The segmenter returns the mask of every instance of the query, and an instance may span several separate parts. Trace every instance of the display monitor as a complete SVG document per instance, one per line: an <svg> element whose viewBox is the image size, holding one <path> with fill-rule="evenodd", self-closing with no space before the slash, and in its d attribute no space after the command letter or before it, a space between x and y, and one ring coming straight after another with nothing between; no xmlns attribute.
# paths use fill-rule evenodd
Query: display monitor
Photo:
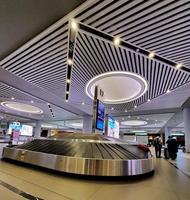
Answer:
<svg viewBox="0 0 190 200"><path fill-rule="evenodd" d="M103 103L99 100L97 100L97 109L96 124L96 129L103 131L104 129L104 107Z"/></svg>
<svg viewBox="0 0 190 200"><path fill-rule="evenodd" d="M11 134L13 130L21 133L19 134L22 136L32 136L33 134L33 127L28 125L24 125L19 123L19 125L17 122L17 125L14 121L13 123L10 123L9 126L8 133L6 134Z"/></svg>
<svg viewBox="0 0 190 200"><path fill-rule="evenodd" d="M111 137L118 138L119 138L119 122L114 119L110 116L108 116L107 135Z"/></svg>
<svg viewBox="0 0 190 200"><path fill-rule="evenodd" d="M25 136L32 136L33 134L33 127L28 125L22 125L20 132L20 135Z"/></svg>

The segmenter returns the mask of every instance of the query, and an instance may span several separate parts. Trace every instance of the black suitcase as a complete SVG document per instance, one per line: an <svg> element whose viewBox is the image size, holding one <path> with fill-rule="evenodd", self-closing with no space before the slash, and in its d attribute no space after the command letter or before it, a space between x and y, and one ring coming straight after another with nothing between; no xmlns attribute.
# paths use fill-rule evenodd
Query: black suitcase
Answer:
<svg viewBox="0 0 190 200"><path fill-rule="evenodd" d="M165 147L164 150L164 155L165 159L169 159L169 153L167 147Z"/></svg>

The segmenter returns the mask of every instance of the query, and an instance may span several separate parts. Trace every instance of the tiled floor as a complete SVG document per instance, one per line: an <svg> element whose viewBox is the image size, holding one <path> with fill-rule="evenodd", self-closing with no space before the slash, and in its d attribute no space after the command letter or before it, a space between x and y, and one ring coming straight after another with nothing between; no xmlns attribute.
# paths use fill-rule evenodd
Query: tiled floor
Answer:
<svg viewBox="0 0 190 200"><path fill-rule="evenodd" d="M0 161L0 181L6 182L8 184L15 187L20 190L43 199L52 200L67 200L69 199L76 200L144 200L150 199L157 200L190 200L190 178L163 158L155 160L155 164L156 168L154 176L142 180L128 181L106 181L84 180L60 176L40 170L19 166L5 162ZM25 199L23 197L0 185L0 200Z"/></svg>

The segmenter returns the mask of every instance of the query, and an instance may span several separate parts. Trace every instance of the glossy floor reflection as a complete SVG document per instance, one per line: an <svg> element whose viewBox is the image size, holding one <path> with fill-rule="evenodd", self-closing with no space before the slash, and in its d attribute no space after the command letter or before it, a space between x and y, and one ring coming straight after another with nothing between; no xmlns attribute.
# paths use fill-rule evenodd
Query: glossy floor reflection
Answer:
<svg viewBox="0 0 190 200"><path fill-rule="evenodd" d="M106 181L84 180L61 176L41 170L20 166L2 161L0 161L0 180L9 184L19 189L20 190L40 198L50 200L65 200L69 199L76 200L124 200L139 200L137 199L145 200L149 199L160 200L190 200L190 178L181 171L176 168L163 158L160 159L155 159L155 164L156 168L155 173L152 177L147 178L143 180L127 181ZM0 199L6 200L13 199L26 199L0 185Z"/></svg>

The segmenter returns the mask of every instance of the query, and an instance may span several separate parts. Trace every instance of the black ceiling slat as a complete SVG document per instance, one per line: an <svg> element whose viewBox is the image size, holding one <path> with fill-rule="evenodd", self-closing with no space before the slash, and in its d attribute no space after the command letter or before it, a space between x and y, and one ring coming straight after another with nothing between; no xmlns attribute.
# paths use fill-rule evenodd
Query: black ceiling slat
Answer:
<svg viewBox="0 0 190 200"><path fill-rule="evenodd" d="M121 16L127 12L128 12L133 9L134 9L138 6L142 5L144 2L142 2L144 1L140 2L137 4L131 7L127 7L129 8L124 11L114 16L114 18ZM123 18L123 19L112 24L112 26L113 26L123 21L128 20L126 19L132 17L134 15L139 14L137 13L142 12L143 9L135 12L134 10L133 14L132 14L129 16L126 17L128 18ZM108 20L107 21L103 23L98 26L97 27L97 28L101 26L106 23L107 23L112 19ZM109 27L105 27L107 28L102 29L102 31L104 31ZM122 7L123 7L123 5L119 6ZM118 8L114 9L117 10L118 10ZM112 13L111 10L110 13ZM128 3L127 1L126 3ZM107 13L106 14L107 16Z"/></svg>
<svg viewBox="0 0 190 200"><path fill-rule="evenodd" d="M100 58L100 62L101 60L103 65L102 67L105 73L105 71L108 71L109 67L110 66L107 66L108 63L106 59L106 55L102 52L101 54L101 48L100 47L97 39L94 39L91 37L92 40L95 48L97 48L98 52L98 57Z"/></svg>
<svg viewBox="0 0 190 200"><path fill-rule="evenodd" d="M39 51L36 50L40 48L38 48L22 56L22 58L19 58L19 59L13 62L5 67L4 68L6 69L13 65L14 63L18 62L14 67L15 67L21 64L34 57L35 56L36 56L40 53L41 53L46 50L53 47L54 46L60 43L61 42L65 42L63 41L67 38L63 38L63 39L57 41L43 49L42 49ZM30 56L30 54L34 52L35 50L36 52L36 53ZM67 42L67 41L62 45L64 46ZM27 59L26 57L29 55L29 56ZM61 33L60 35L62 35ZM48 42L47 44L49 44ZM21 61L19 62L17 61ZM22 59L22 62L21 60Z"/></svg>
<svg viewBox="0 0 190 200"><path fill-rule="evenodd" d="M164 79L163 76L164 78L163 74L165 74L165 70L164 72L165 67L163 63L159 63L161 71L160 69L160 74L159 78L160 76L159 83L159 88L158 93L161 94L162 92L162 87Z"/></svg>
<svg viewBox="0 0 190 200"><path fill-rule="evenodd" d="M90 10L93 9L102 2L105 0L99 0L99 1L87 8L83 11L79 13L74 17L77 18L78 18Z"/></svg>
<svg viewBox="0 0 190 200"><path fill-rule="evenodd" d="M62 60L62 62L65 62L67 57L66 55L64 56L59 54L57 55L52 56L54 57L49 57L47 61L48 62L45 62L41 64L36 65L26 69L26 70L21 71L19 74L15 73L16 75L24 77L27 77L34 73L34 74L39 73L44 70L45 70L51 66L54 65L52 66L56 65L57 62Z"/></svg>
<svg viewBox="0 0 190 200"><path fill-rule="evenodd" d="M53 81L57 80L55 81L60 82L61 82L66 79L66 78L61 75L63 74L58 74L56 75L50 79L48 81L45 76L44 79L42 79L33 81L31 82L36 84L37 83L51 83L52 85Z"/></svg>
<svg viewBox="0 0 190 200"><path fill-rule="evenodd" d="M99 69L99 68L96 62L95 61L95 60L91 51L90 52L90 48L86 45L85 45L84 40L80 37L81 40L78 40L79 44L77 43L76 42L76 47L81 51L77 51L81 53L78 54L82 53L82 58L84 58L90 63L94 63L92 64L96 66L96 67L93 71L94 75L98 74L99 73L100 73L98 69ZM82 44L83 46L84 44L86 48L82 48ZM94 71L95 69L96 73L94 73ZM84 51L85 53L82 52Z"/></svg>
<svg viewBox="0 0 190 200"><path fill-rule="evenodd" d="M160 42L162 40L158 36L154 37L158 40L150 39L147 38L147 41L150 41L150 42L144 45L144 44L146 41L140 42L142 41L136 42L135 43L136 45L140 45L143 44L144 46L148 46L152 44L154 45L156 42ZM181 38L183 37L179 34L183 34L183 33L186 35L183 35L184 37L189 35L188 32L189 31L184 31L180 33L178 33L172 32L175 33L171 36L166 36L165 35L164 40L169 41L167 40L168 38L170 42L171 40L172 41L171 37L176 36L175 39L176 40Z"/></svg>
<svg viewBox="0 0 190 200"><path fill-rule="evenodd" d="M28 72L26 75L24 74L21 76L25 79L32 77L30 76L35 77L39 75L37 74L44 74L45 76L45 73L51 71L49 70L53 70L57 66L61 65L66 67L66 58L64 61L62 58L60 59L59 60L54 62L50 65L49 64L45 66L41 66L34 70L31 70L30 75Z"/></svg>
<svg viewBox="0 0 190 200"><path fill-rule="evenodd" d="M128 71L126 70L127 68L127 67L125 63L125 61L123 55L124 53L122 48L118 48L119 52L119 53L121 56L120 55L121 59L121 64L122 62L121 67L122 72L123 71Z"/></svg>
<svg viewBox="0 0 190 200"><path fill-rule="evenodd" d="M57 74L58 73L63 76L67 75L66 74L66 67L65 65L63 69L63 66L59 66L59 68L55 68L57 69L52 71L53 70L51 70L47 72L47 71L43 73L39 73L38 76L34 77L33 76L29 78L27 78L27 81L32 81L30 82L37 80L41 80L39 79L46 77L44 78L48 78Z"/></svg>
<svg viewBox="0 0 190 200"><path fill-rule="evenodd" d="M163 24L159 26L157 26L157 29L160 31L166 30L165 29L167 29L162 27L165 27L167 24L167 27L171 29L171 28L175 28L177 26L183 24L185 24L189 21L187 20L186 20L182 22L181 23L180 19L184 19L184 17L180 17L182 18L177 18L177 20L173 20L172 22L165 23L163 26ZM138 36L143 36L138 40L142 40L140 39L145 38L143 35L143 33L139 33L138 35L133 36L133 33L125 37L129 37L127 38L131 41L134 39L133 43L134 42L136 41L135 38L140 37ZM147 30L150 32L154 30L155 30L155 28L151 28L153 29ZM148 37L152 35L155 35L155 33L152 33L152 34L145 36ZM174 22L176 23L173 25L171 25L173 21ZM163 30L159 30L159 28L162 28L163 28L163 29ZM131 37L129 36L131 35Z"/></svg>
<svg viewBox="0 0 190 200"><path fill-rule="evenodd" d="M25 51L30 48L32 47L44 39L44 36L43 38L42 38L39 40L35 42L28 47L23 50ZM66 22L65 23L54 30L52 31L55 32L60 29L61 29L68 24L68 21ZM12 59L21 54L22 52L23 54L23 51L21 52L18 54L17 54L10 59ZM46 39L50 34L51 36L52 32L48 34L45 36ZM5 64L10 61L8 59L7 61L2 64Z"/></svg>
<svg viewBox="0 0 190 200"><path fill-rule="evenodd" d="M109 53L108 55L107 49L105 45L103 47L104 42L103 42L99 40L97 40L98 44L99 44L100 54L101 55L102 54L106 60L106 62L108 65L106 69L108 72L109 70L107 69L112 68L112 64L110 58L109 57ZM105 47L105 49L102 48Z"/></svg>
<svg viewBox="0 0 190 200"><path fill-rule="evenodd" d="M159 16L163 15L164 13L168 13L168 10L163 13L158 14L160 15L154 16L154 17L150 19L149 17L149 19L142 22L143 23L138 23L138 25L135 25L131 27L129 28L132 29L140 25L144 24L143 29L144 27L144 29L148 27L150 25L146 25L146 21L147 22L155 18L159 19ZM177 12L177 13L176 15L176 13L169 16L168 14L167 17L164 19L170 18L177 15L177 14L179 14L184 12L185 10L181 10ZM161 19L156 22L157 23L159 23L163 21L163 19ZM133 20L132 22L128 23L125 25L124 26L128 27L126 26L130 24L133 23ZM181 5L176 7L174 8L177 9L183 5ZM127 34L123 36L123 38L127 37ZM186 10L189 11L188 10L188 6ZM122 32L118 33L121 34L122 34ZM173 8L172 10L174 10ZM155 12L154 10L153 12ZM131 32L130 34L132 34Z"/></svg>
<svg viewBox="0 0 190 200"><path fill-rule="evenodd" d="M157 61L155 64L156 73L155 71L156 76L156 80L157 84L156 83L155 88L154 95L155 97L159 95L158 90L159 84L160 74L161 76L160 71L159 64Z"/></svg>
<svg viewBox="0 0 190 200"><path fill-rule="evenodd" d="M166 82L168 77L167 78L168 70L169 70L168 65L167 67L164 63L164 67L163 65L164 69L163 74L160 75L163 76L163 81L161 87L162 85L161 89L161 93L164 93L166 91L165 86Z"/></svg>
<svg viewBox="0 0 190 200"><path fill-rule="evenodd" d="M107 52L109 59L112 65L110 67L112 72L113 71L115 70L115 65L112 54L111 55L110 44L108 43L103 42L104 48L105 46L105 51Z"/></svg>
<svg viewBox="0 0 190 200"><path fill-rule="evenodd" d="M154 91L155 77L155 62L151 61L153 60L148 60L147 68L150 68L148 75L148 79L150 88L150 93L149 96L150 94L150 99L154 98Z"/></svg>
<svg viewBox="0 0 190 200"><path fill-rule="evenodd" d="M77 68L76 70L77 70L75 74L77 74L77 72L79 69L81 73L84 73L85 70L85 73L89 76L87 77L92 77L95 76L96 73L89 69L91 68L89 66L86 59L82 59L80 55L79 57L76 53L75 57L76 56L77 61L79 61L78 64L77 63L74 65L77 65ZM73 72L75 72L75 69L74 67ZM80 64L81 62L81 66ZM80 69L79 67L80 65ZM88 76L84 76L86 77Z"/></svg>
<svg viewBox="0 0 190 200"><path fill-rule="evenodd" d="M90 39L87 36L86 39L88 41L88 45L92 48L90 48L93 51L94 54L92 55L96 61L98 61L98 69L97 70L99 71L99 74L103 73L105 69L104 69L104 66L103 65L105 64L103 64L101 59L99 59L98 52L95 50L96 48L95 49L93 45L95 45L95 43L93 42L93 38L91 36ZM92 40L90 41L90 39ZM94 43L92 44L92 42ZM95 54L95 56L93 56ZM91 41L92 41L92 42ZM103 66L103 67L102 67Z"/></svg>
<svg viewBox="0 0 190 200"><path fill-rule="evenodd" d="M189 49L187 49L189 52L190 48L188 42L185 47L185 45L184 44L182 49L181 46L176 47L178 48L174 48L172 49L173 52L170 51L172 50L165 51L166 50L162 51L158 51L161 53L166 57L168 57L172 55L173 55L173 53L177 55L180 53L183 53L184 49L186 49L187 46Z"/></svg>
<svg viewBox="0 0 190 200"><path fill-rule="evenodd" d="M167 77L166 84L165 82L165 86L166 92L169 88L168 85L169 87L170 78L173 74L173 69L172 71L171 67L169 67L169 71Z"/></svg>
<svg viewBox="0 0 190 200"><path fill-rule="evenodd" d="M11 66L8 70L14 73L16 70L18 74L18 70L17 67L20 66L18 67L22 69L26 67L25 66L29 64L30 67L30 62L35 62L35 64L37 64L42 61L46 59L47 58L47 54L53 52L55 53L53 55L60 52L64 51L63 45L59 45L59 46L53 49L48 51L49 52L43 52L45 53L41 56L36 57L38 58L33 59L30 61L27 60L27 64L26 62L23 66L23 63L18 64L14 66Z"/></svg>
<svg viewBox="0 0 190 200"><path fill-rule="evenodd" d="M97 61L97 60L94 55L93 52L92 46L90 45L86 45L89 44L88 37L83 38L81 34L81 37L79 38L83 39L80 41L83 41L83 45L89 50L87 52L86 49L84 49L89 58L92 58L93 56L93 59L91 59L91 63L92 61L94 65L97 66L95 70L98 72L99 75L101 73L99 65L99 63L94 62Z"/></svg>
<svg viewBox="0 0 190 200"><path fill-rule="evenodd" d="M179 70L178 78L174 85L174 88L178 87L179 84L180 86L180 81L182 80L183 74L181 70Z"/></svg>
<svg viewBox="0 0 190 200"><path fill-rule="evenodd" d="M116 47L112 49L115 51L116 59L117 59L119 64L117 68L119 71L122 71L122 66L121 55L122 54L118 53L118 49L120 49ZM114 57L115 57L115 56L114 55Z"/></svg>
<svg viewBox="0 0 190 200"><path fill-rule="evenodd" d="M170 48L170 45L174 45L172 48L176 46L176 47L180 47L179 46L178 42L177 44L176 41L172 41L171 39L170 44L162 43L163 44L164 44L161 48L165 50L165 49ZM188 40L180 37L179 39L181 39L177 41L180 42L186 43L187 41ZM153 45L148 47L149 49L153 49L155 47L154 43ZM146 45L143 47L147 48ZM160 50L160 47L159 48ZM158 53L158 50L157 51Z"/></svg>

